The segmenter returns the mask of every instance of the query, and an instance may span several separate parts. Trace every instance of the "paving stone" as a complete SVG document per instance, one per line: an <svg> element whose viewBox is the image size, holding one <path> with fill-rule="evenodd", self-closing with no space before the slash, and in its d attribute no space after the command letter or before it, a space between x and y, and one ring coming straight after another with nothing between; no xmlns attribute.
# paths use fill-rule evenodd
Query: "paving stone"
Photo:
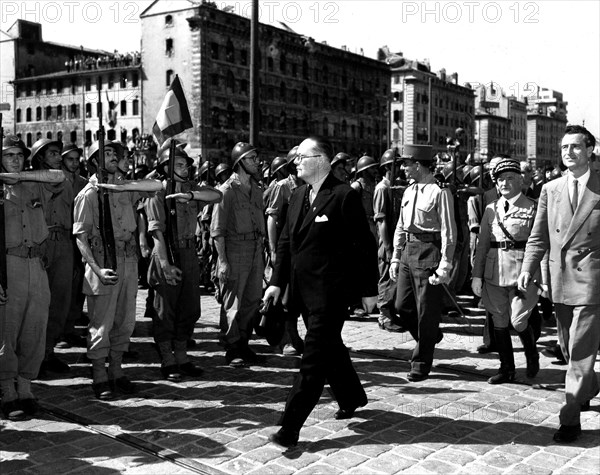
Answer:
<svg viewBox="0 0 600 475"><path fill-rule="evenodd" d="M324 458L323 462L334 466L335 467L344 471L358 466L370 458L348 451L338 451Z"/></svg>
<svg viewBox="0 0 600 475"><path fill-rule="evenodd" d="M241 473L245 474L260 467L260 464L243 456L241 456L220 465L219 468L228 472L235 473Z"/></svg>
<svg viewBox="0 0 600 475"><path fill-rule="evenodd" d="M32 461L23 459L17 459L9 460L2 458L1 461L1 471L3 475L15 473L20 473L28 468L36 466Z"/></svg>
<svg viewBox="0 0 600 475"><path fill-rule="evenodd" d="M515 455L495 450L484 455L481 459L485 463L494 467L501 468L507 468L522 461L522 457Z"/></svg>
<svg viewBox="0 0 600 475"><path fill-rule="evenodd" d="M429 458L419 463L413 467L418 473L420 471L428 473L442 473L446 474L455 472L459 469L456 465L446 462Z"/></svg>
<svg viewBox="0 0 600 475"><path fill-rule="evenodd" d="M447 447L443 449L435 452L430 455L426 460L439 460L451 463L451 464L459 466L463 466L475 461L476 457L473 453L465 451L458 450L451 448Z"/></svg>
<svg viewBox="0 0 600 475"><path fill-rule="evenodd" d="M396 454L386 453L363 464L366 468L378 471L384 473L395 473L419 463L415 460L402 457Z"/></svg>
<svg viewBox="0 0 600 475"><path fill-rule="evenodd" d="M335 467L329 465L321 464L316 464L309 467L304 468L295 473L298 475L334 475L343 473L343 471Z"/></svg>
<svg viewBox="0 0 600 475"><path fill-rule="evenodd" d="M541 475L547 475L553 473L553 469L540 467L535 465L531 465L528 463L521 463L513 466L505 472L508 473L518 475L522 474Z"/></svg>

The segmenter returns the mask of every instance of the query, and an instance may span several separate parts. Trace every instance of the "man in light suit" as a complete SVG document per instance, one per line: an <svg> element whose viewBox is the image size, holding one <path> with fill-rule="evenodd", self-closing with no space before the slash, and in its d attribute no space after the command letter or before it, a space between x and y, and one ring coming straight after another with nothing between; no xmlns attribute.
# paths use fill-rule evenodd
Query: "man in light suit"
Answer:
<svg viewBox="0 0 600 475"><path fill-rule="evenodd" d="M562 163L569 169L567 174L544 185L540 197L534 226L527 245L521 274L518 279L519 290L526 291L531 282L532 276L547 250L549 250L549 293L554 304L558 323L559 342L568 364L565 382L566 403L560 410L560 429L553 435L556 442L573 442L581 435L580 411L589 409L589 402L600 390L594 366L600 343L600 178L590 170L590 160L595 144L594 136L585 127L574 125L566 128L561 144Z"/></svg>
<svg viewBox="0 0 600 475"><path fill-rule="evenodd" d="M341 338L341 333L351 299L357 295L376 296L378 276L376 243L371 233L358 193L332 175L330 163L334 155L331 144L325 139L311 136L300 144L295 160L299 178L308 183L296 189L291 197L284 227L278 243L275 266L270 286L265 293L264 300L273 297L275 303L280 297L282 288L290 284L290 306L302 313L307 330L299 374L288 397L281 423L281 429L269 438L273 442L286 448L297 444L300 429L318 402L327 380L340 408L335 415L336 420L351 418L357 408L366 405L367 398Z"/></svg>

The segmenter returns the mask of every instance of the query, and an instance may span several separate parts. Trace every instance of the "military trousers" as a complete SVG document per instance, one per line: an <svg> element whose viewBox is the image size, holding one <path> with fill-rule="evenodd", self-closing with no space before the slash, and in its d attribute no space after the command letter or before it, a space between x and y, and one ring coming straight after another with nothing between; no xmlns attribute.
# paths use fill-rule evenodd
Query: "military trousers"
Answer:
<svg viewBox="0 0 600 475"><path fill-rule="evenodd" d="M53 353L53 347L64 332L67 320L69 314L73 284L74 243L69 234L52 232L46 242L47 271L51 297L46 335L46 355Z"/></svg>
<svg viewBox="0 0 600 475"><path fill-rule="evenodd" d="M31 380L37 376L44 354L45 339L50 297L47 274L40 258L24 258L11 255L7 255L7 264L8 286L7 293L8 299L5 305L0 305L0 380L11 380L19 376Z"/></svg>
<svg viewBox="0 0 600 475"><path fill-rule="evenodd" d="M429 278L435 271L440 263L440 241L429 242L413 241L405 243L398 269L396 307L402 325L407 328L416 342L411 359L411 371L419 374L426 375L430 372L441 320L442 300L444 291L441 285L433 285L429 283Z"/></svg>
<svg viewBox="0 0 600 475"><path fill-rule="evenodd" d="M182 280L176 285L168 285L157 256L153 254L151 260L148 273L148 282L155 289L154 305L156 312L153 318L153 339L158 343L169 341L186 341L191 338L194 332L194 327L201 314L200 299L200 273L195 248L179 249L179 258L178 267L182 272Z"/></svg>
<svg viewBox="0 0 600 475"><path fill-rule="evenodd" d="M222 287L222 303L220 313L221 342L226 350L245 346L251 337L254 319L256 318L262 296L264 265L264 260L262 240L226 240L226 250L229 267L229 278Z"/></svg>
<svg viewBox="0 0 600 475"><path fill-rule="evenodd" d="M138 274L137 261L126 260L119 256L117 260L117 271L119 278L115 285L102 286L103 292L98 295L87 295L89 323L87 341L87 355L90 360L107 358L110 350L121 352L127 351L129 347L129 342L135 326L137 286Z"/></svg>

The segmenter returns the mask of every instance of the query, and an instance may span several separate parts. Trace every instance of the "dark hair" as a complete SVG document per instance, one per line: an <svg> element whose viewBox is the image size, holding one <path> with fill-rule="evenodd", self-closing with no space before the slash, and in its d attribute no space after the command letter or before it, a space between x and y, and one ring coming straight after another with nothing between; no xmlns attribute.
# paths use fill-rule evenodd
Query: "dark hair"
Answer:
<svg viewBox="0 0 600 475"><path fill-rule="evenodd" d="M582 134L585 138L585 142L587 147L595 147L596 142L595 138L584 126L578 125L568 125L565 129L564 135L575 134Z"/></svg>
<svg viewBox="0 0 600 475"><path fill-rule="evenodd" d="M322 136L317 135L313 135L308 137L308 139L314 141L316 144L316 146L321 153L326 156L330 163L334 156L334 150L332 145L330 141L326 138Z"/></svg>

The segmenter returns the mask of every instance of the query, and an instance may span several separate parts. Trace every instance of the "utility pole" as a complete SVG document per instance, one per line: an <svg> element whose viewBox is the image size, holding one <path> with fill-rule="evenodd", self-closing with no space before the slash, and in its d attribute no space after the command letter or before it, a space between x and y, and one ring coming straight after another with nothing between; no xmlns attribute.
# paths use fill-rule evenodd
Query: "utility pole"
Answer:
<svg viewBox="0 0 600 475"><path fill-rule="evenodd" d="M250 135L249 140L252 145L258 146L259 130L259 112L260 108L259 101L259 57L258 44L259 22L258 23L259 9L258 0L252 0L251 29L251 47L250 70Z"/></svg>

